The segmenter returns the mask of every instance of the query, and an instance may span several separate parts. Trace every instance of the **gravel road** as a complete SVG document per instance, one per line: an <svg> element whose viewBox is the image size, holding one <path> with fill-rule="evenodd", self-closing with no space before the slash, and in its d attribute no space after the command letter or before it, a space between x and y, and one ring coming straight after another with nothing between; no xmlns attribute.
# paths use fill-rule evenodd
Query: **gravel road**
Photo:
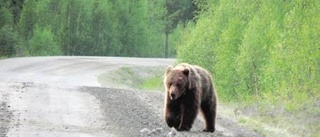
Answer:
<svg viewBox="0 0 320 137"><path fill-rule="evenodd" d="M159 59L107 57L30 57L28 58L15 58L0 60L0 136L17 137L93 137L131 136L133 137L140 136L220 136L224 137L231 136L239 136L248 137L261 135L237 124L232 120L218 114L217 129L216 133L206 133L202 132L203 124L201 117L197 118L191 132L178 132L167 127L163 119L163 108L164 92L154 91L150 92L112 87L112 85L105 84L101 85L97 79L99 75L106 73L112 75L111 71L124 67L152 67L165 69L166 66L174 63L174 59Z"/></svg>

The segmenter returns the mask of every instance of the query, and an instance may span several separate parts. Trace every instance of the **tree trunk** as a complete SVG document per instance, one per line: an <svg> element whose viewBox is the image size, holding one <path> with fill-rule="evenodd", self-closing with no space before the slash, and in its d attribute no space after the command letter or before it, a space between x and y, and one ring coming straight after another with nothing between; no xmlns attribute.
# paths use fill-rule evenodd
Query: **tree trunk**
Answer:
<svg viewBox="0 0 320 137"><path fill-rule="evenodd" d="M169 36L168 38L169 33L166 33L166 38L165 51L165 58L168 58L168 52L169 52L168 50L169 46L168 48L169 44L168 42L169 40Z"/></svg>

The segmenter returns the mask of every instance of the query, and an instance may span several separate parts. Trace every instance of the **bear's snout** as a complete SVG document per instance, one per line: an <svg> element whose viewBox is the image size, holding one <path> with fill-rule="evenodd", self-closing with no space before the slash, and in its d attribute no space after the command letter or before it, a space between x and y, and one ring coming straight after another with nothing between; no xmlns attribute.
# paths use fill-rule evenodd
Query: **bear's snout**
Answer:
<svg viewBox="0 0 320 137"><path fill-rule="evenodd" d="M176 100L180 95L179 94L179 90L176 88L178 87L172 86L170 88L169 96L170 100Z"/></svg>
<svg viewBox="0 0 320 137"><path fill-rule="evenodd" d="M175 94L171 93L170 96L170 100L175 100Z"/></svg>

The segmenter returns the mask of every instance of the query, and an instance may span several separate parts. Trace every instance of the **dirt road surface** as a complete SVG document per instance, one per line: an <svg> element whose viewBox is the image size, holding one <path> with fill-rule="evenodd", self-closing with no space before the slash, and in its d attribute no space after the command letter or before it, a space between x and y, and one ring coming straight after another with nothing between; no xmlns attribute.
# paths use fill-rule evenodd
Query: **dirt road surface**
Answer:
<svg viewBox="0 0 320 137"><path fill-rule="evenodd" d="M16 58L0 60L0 137L6 136L11 137L111 137L116 136L125 137L130 136L134 137L141 136L223 136L241 136L245 137L256 136L261 136L259 134L239 125L232 120L219 115L217 129L216 133L207 133L201 132L203 128L202 118L199 116L190 132L178 132L167 127L163 119L163 108L164 92L149 92L117 88L104 84L102 87L97 78L101 73L105 74L121 67L128 67L145 66L165 69L166 66L175 62L171 59L120 58L116 57L31 57L27 58Z"/></svg>

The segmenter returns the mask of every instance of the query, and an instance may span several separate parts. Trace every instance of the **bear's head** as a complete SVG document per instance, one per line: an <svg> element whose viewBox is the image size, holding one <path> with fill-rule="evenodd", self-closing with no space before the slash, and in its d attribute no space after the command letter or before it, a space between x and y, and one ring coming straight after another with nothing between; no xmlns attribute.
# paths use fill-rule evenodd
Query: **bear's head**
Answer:
<svg viewBox="0 0 320 137"><path fill-rule="evenodd" d="M168 95L170 99L171 100L175 100L182 96L186 94L187 90L191 88L190 75L190 68L182 66L177 67L173 68L172 66L168 66L166 70L164 82L166 90L167 93L168 91Z"/></svg>

